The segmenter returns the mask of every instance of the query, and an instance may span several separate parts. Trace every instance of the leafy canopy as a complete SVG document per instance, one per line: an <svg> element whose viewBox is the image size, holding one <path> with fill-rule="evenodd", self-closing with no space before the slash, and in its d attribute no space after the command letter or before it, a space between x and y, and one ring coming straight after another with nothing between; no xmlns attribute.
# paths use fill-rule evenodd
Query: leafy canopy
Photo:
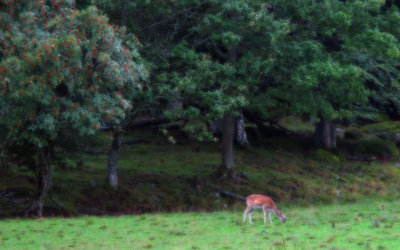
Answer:
<svg viewBox="0 0 400 250"><path fill-rule="evenodd" d="M138 51L140 44L135 36L126 33L125 30L109 23L107 17L103 16L97 8L92 7L79 11L73 8L72 1L55 1L1 0L0 19L0 126L6 129L8 139L27 142L38 145L45 145L56 140L63 130L75 131L76 135L92 134L99 129L104 121L120 122L136 106L131 101L133 97L142 91L142 80L146 78L148 73L141 62Z"/></svg>

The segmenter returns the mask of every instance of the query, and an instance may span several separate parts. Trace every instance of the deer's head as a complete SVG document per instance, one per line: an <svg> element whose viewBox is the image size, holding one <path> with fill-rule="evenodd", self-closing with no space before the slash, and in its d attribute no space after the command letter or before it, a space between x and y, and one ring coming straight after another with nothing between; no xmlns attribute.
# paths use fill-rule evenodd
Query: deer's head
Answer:
<svg viewBox="0 0 400 250"><path fill-rule="evenodd" d="M283 214L282 213L279 217L281 222L284 223L285 223L286 219L286 216Z"/></svg>

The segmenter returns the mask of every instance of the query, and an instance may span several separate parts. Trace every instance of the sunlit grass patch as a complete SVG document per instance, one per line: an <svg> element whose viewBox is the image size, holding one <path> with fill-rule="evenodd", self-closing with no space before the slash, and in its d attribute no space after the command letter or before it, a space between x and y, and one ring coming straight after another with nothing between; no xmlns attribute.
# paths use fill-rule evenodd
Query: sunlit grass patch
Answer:
<svg viewBox="0 0 400 250"><path fill-rule="evenodd" d="M306 207L278 205L287 216L287 223L281 224L275 215L272 224L263 225L262 213L258 211L253 212L253 225L242 222L242 211L230 211L210 213L156 214L149 214L137 216L103 217L86 217L67 219L51 219L29 220L25 219L0 221L0 249L59 249L63 248L68 249L318 249L322 248L333 249L396 249L400 244L400 223L399 200L387 201L381 200L367 200L353 204L341 204L310 206Z"/></svg>

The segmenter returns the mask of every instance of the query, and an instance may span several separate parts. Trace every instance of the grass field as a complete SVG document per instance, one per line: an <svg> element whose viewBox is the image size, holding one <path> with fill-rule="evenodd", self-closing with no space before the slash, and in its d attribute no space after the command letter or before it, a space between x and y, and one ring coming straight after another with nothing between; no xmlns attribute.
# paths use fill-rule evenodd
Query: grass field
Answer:
<svg viewBox="0 0 400 250"><path fill-rule="evenodd" d="M303 207L280 207L287 217L287 222L283 225L274 214L273 225L264 225L261 211L254 211L253 216L253 224L242 223L242 211L226 211L211 213L148 214L137 216L105 217L84 217L67 219L59 218L40 219L36 220L18 219L0 221L0 249L397 249L400 245L400 200L389 201L382 200L367 200L352 204L338 204Z"/></svg>

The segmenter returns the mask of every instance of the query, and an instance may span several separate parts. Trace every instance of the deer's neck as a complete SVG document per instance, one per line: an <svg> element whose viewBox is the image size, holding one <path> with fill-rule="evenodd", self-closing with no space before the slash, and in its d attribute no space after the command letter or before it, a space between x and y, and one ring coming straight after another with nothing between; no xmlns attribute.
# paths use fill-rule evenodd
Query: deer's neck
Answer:
<svg viewBox="0 0 400 250"><path fill-rule="evenodd" d="M275 213L278 217L281 217L282 216L280 212L275 205L274 207L273 205L273 209Z"/></svg>

